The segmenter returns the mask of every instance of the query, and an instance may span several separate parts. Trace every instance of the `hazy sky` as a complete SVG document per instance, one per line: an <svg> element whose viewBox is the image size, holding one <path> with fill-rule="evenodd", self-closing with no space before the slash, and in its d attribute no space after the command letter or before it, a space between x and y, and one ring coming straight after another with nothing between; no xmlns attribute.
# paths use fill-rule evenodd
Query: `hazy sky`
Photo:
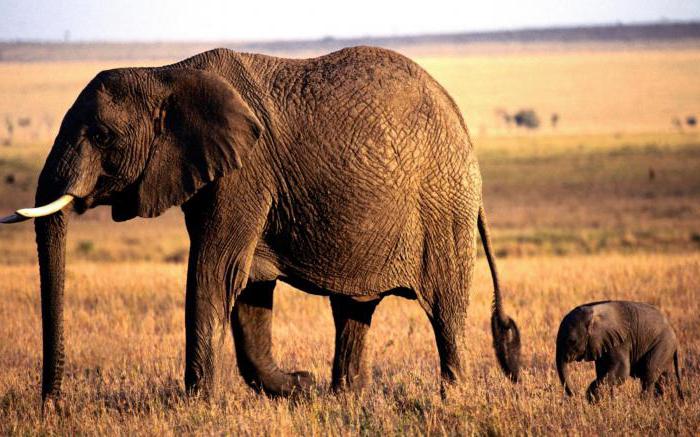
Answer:
<svg viewBox="0 0 700 437"><path fill-rule="evenodd" d="M661 20L700 20L700 0L483 0L477 1L455 0L390 1L374 0L290 0L277 2L261 0L232 1L216 0L133 0L111 1L89 0L0 0L0 40L62 40L68 31L71 40L155 41L160 40L258 40L428 33L506 29L594 23L629 23Z"/></svg>

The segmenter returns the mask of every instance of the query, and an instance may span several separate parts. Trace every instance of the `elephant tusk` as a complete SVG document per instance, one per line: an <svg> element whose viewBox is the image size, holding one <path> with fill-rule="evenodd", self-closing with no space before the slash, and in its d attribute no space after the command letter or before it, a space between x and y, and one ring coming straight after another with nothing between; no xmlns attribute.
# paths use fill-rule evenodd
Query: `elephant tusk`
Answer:
<svg viewBox="0 0 700 437"><path fill-rule="evenodd" d="M14 214L1 218L0 219L0 223L6 224L19 222L34 218L47 216L59 211L73 201L74 196L66 194L62 196L58 199L46 205L34 208L28 208L17 210Z"/></svg>
<svg viewBox="0 0 700 437"><path fill-rule="evenodd" d="M74 200L74 196L67 194L65 194L58 199L46 205L34 208L27 208L16 211L16 214L28 218L35 218L50 215L62 209Z"/></svg>

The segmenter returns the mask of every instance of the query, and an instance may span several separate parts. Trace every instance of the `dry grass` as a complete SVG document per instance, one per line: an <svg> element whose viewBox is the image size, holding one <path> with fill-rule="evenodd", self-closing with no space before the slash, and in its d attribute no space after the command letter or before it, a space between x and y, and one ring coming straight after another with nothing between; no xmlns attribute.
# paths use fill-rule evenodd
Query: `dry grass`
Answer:
<svg viewBox="0 0 700 437"><path fill-rule="evenodd" d="M177 434L182 432L274 434L423 433L451 434L476 433L592 434L693 433L700 422L697 395L700 385L700 327L696 318L700 308L700 256L608 256L556 258L538 257L501 261L507 285L509 311L520 322L524 344L524 368L522 384L513 387L497 370L488 333L490 290L488 274L484 261L477 268L469 317L468 384L444 403L438 398L438 363L434 339L425 315L416 303L393 297L380 304L369 339L373 383L362 396L336 396L327 392L333 348L333 325L327 299L278 288L275 310L274 338L280 363L287 369L308 368L320 377L319 390L306 400L273 400L253 394L237 376L230 341L224 347L220 393L212 403L182 398L184 351L183 308L184 266L145 263L104 265L72 263L66 291L67 377L64 385L67 404L63 414L52 414L42 421L39 412L40 325L36 267L32 266L4 267L0 301L0 338L5 339L0 346L0 433L71 433ZM655 303L667 314L684 348L684 386L689 399L682 404L674 398L639 400L639 385L628 381L616 398L591 407L581 399L564 400L553 366L554 338L561 317L575 304L605 298L635 299ZM573 379L580 391L593 376L592 365L580 366Z"/></svg>

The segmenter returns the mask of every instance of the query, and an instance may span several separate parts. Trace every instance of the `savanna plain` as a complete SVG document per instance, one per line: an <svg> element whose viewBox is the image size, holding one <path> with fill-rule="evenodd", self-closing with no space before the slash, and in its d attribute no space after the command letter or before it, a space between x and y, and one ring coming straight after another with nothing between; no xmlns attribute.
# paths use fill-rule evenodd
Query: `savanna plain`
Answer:
<svg viewBox="0 0 700 437"><path fill-rule="evenodd" d="M417 302L388 297L380 304L370 330L368 358L373 381L361 394L333 394L328 389L335 331L328 300L279 284L275 295L274 352L282 368L314 371L318 386L309 396L275 400L252 392L238 375L230 337L222 349L219 391L212 401L184 397L184 292L188 242L180 211L174 210L157 219L112 223L107 208L99 208L73 220L69 234L66 287L65 324L67 362L63 406L42 416L40 405L41 329L38 273L32 223L0 227L0 434L134 434L229 433L285 435L408 434L669 434L692 435L700 425L700 130L691 119L700 115L700 43L676 45L543 47L522 53L512 50L420 57L416 59L454 96L468 123L484 177L484 196L491 223L508 313L519 323L523 344L522 381L514 386L501 375L492 350L489 324L491 284L485 259L480 257L472 286L468 323L468 382L443 401L439 395L438 356L430 324ZM573 381L580 396L566 400L554 369L555 336L561 318L577 304L604 299L640 300L659 306L674 328L681 344L684 402L674 397L640 399L638 382L629 381L612 397L590 406L581 395L594 376L592 363L574 365ZM120 65L158 65L164 62L100 62L0 63L0 215L32 203L35 182L61 118L84 85L100 70ZM537 127L519 126L514 116L522 109L531 109L538 117Z"/></svg>

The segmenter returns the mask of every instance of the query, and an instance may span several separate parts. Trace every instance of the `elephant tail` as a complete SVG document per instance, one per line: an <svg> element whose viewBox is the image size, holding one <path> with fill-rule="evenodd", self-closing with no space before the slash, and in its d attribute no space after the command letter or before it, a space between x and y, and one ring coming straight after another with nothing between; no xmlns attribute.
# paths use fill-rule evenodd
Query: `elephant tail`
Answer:
<svg viewBox="0 0 700 437"><path fill-rule="evenodd" d="M674 365L675 374L677 382L677 390L679 398L682 400L684 399L681 383L681 374L679 364L679 354L677 349L674 353L673 359Z"/></svg>
<svg viewBox="0 0 700 437"><path fill-rule="evenodd" d="M492 251L492 247L483 204L479 208L477 225L481 238L486 258L488 262L493 282L494 294L492 308L491 324L494 348L498 362L504 372L510 380L517 383L519 375L521 345L519 329L516 324L504 311L497 269Z"/></svg>

